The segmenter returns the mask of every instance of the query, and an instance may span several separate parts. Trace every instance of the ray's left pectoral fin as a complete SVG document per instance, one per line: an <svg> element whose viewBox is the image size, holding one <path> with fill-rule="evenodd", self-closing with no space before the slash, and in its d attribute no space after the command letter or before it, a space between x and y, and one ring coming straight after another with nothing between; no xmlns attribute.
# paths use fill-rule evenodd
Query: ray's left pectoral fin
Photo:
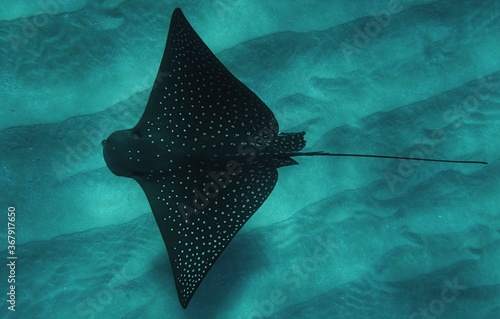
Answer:
<svg viewBox="0 0 500 319"><path fill-rule="evenodd" d="M238 145L244 138L237 139L240 134L249 131L255 134L265 128L278 132L278 124L273 113L261 99L228 70L203 41L192 27L180 9L176 9L172 15L168 36L158 73L157 80L154 84L143 115L134 129L147 136L152 126L159 127L175 135L183 136L197 127L207 132L217 133L220 124L228 146L232 141ZM203 138L199 138L197 143L196 147L203 145ZM217 138L222 138L220 131Z"/></svg>
<svg viewBox="0 0 500 319"><path fill-rule="evenodd" d="M190 163L179 163L167 171L151 172L145 176L136 178L146 195L167 248L181 305L185 308L205 276L227 245L241 228L263 203L272 191L278 179L277 167L294 164L292 159L276 159L273 163L257 161L240 163L233 161L223 164L208 162Z"/></svg>
<svg viewBox="0 0 500 319"><path fill-rule="evenodd" d="M271 142L270 148L277 150L280 150L286 152L297 152L301 150L305 147L306 143L304 137L305 133L303 130L302 132L290 133L281 133L277 135L275 139Z"/></svg>

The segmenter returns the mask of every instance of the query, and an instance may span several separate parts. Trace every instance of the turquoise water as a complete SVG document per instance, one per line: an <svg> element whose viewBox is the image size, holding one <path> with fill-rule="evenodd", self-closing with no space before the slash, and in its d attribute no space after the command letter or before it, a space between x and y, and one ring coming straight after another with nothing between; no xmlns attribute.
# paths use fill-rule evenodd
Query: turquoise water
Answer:
<svg viewBox="0 0 500 319"><path fill-rule="evenodd" d="M0 129L1 173L0 206L0 256L7 265L8 206L15 207L16 287L15 312L9 311L6 297L0 304L0 316L8 318L466 318L500 318L500 221L499 215L500 65L500 3L496 1L255 1L241 0L193 1L67 1L12 2L0 0ZM358 153L488 161L487 166L355 158L297 158L301 165L279 168L279 180L272 194L231 243L204 280L186 311L179 304L166 251L144 193L134 181L114 176L104 164L100 141L114 131L134 126L144 109L161 58L172 10L179 5L192 25L225 65L270 106L284 132L306 131L307 150ZM1 266L0 291L9 298L9 267Z"/></svg>

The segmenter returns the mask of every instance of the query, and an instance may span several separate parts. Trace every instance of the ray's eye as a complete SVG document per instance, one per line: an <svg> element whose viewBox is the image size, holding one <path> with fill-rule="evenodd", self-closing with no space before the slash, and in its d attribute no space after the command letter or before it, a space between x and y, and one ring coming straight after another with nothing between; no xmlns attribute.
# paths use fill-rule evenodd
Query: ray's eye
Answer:
<svg viewBox="0 0 500 319"><path fill-rule="evenodd" d="M133 177L141 177L145 175L143 172L135 171L133 171L132 176Z"/></svg>
<svg viewBox="0 0 500 319"><path fill-rule="evenodd" d="M128 135L131 135L132 138L136 140L140 138L141 137L139 133L134 131L133 131Z"/></svg>

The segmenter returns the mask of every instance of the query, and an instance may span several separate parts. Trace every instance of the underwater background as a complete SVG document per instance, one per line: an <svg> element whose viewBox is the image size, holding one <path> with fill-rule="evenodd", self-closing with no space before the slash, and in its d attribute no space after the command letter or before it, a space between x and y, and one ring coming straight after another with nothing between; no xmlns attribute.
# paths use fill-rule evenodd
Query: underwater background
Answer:
<svg viewBox="0 0 500 319"><path fill-rule="evenodd" d="M239 319L272 318L500 318L500 1L441 0L324 1L230 0L182 1L0 0L0 259L1 318L221 318ZM338 157L296 158L300 165L280 168L278 184L265 203L239 232L206 277L185 311L179 304L167 253L144 193L133 180L114 176L105 165L100 141L116 130L134 127L143 111L163 53L171 12L180 6L195 30L233 74L255 92L273 111L283 132L306 131L306 150L488 161L488 165ZM15 238L15 312L8 309L11 290L8 241Z"/></svg>

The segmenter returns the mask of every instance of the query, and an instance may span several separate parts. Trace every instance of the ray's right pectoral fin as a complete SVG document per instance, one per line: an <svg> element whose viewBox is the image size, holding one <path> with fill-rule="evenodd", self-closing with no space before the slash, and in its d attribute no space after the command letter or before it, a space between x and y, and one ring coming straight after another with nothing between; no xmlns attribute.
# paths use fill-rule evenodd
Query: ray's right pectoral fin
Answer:
<svg viewBox="0 0 500 319"><path fill-rule="evenodd" d="M153 172L144 177L136 178L146 195L167 248L181 306L186 307L194 293L205 276L227 245L241 228L263 203L272 191L277 181L277 167L294 164L291 159L275 159L273 163L256 161L245 163L218 164L203 162L192 164L182 163L167 171Z"/></svg>

